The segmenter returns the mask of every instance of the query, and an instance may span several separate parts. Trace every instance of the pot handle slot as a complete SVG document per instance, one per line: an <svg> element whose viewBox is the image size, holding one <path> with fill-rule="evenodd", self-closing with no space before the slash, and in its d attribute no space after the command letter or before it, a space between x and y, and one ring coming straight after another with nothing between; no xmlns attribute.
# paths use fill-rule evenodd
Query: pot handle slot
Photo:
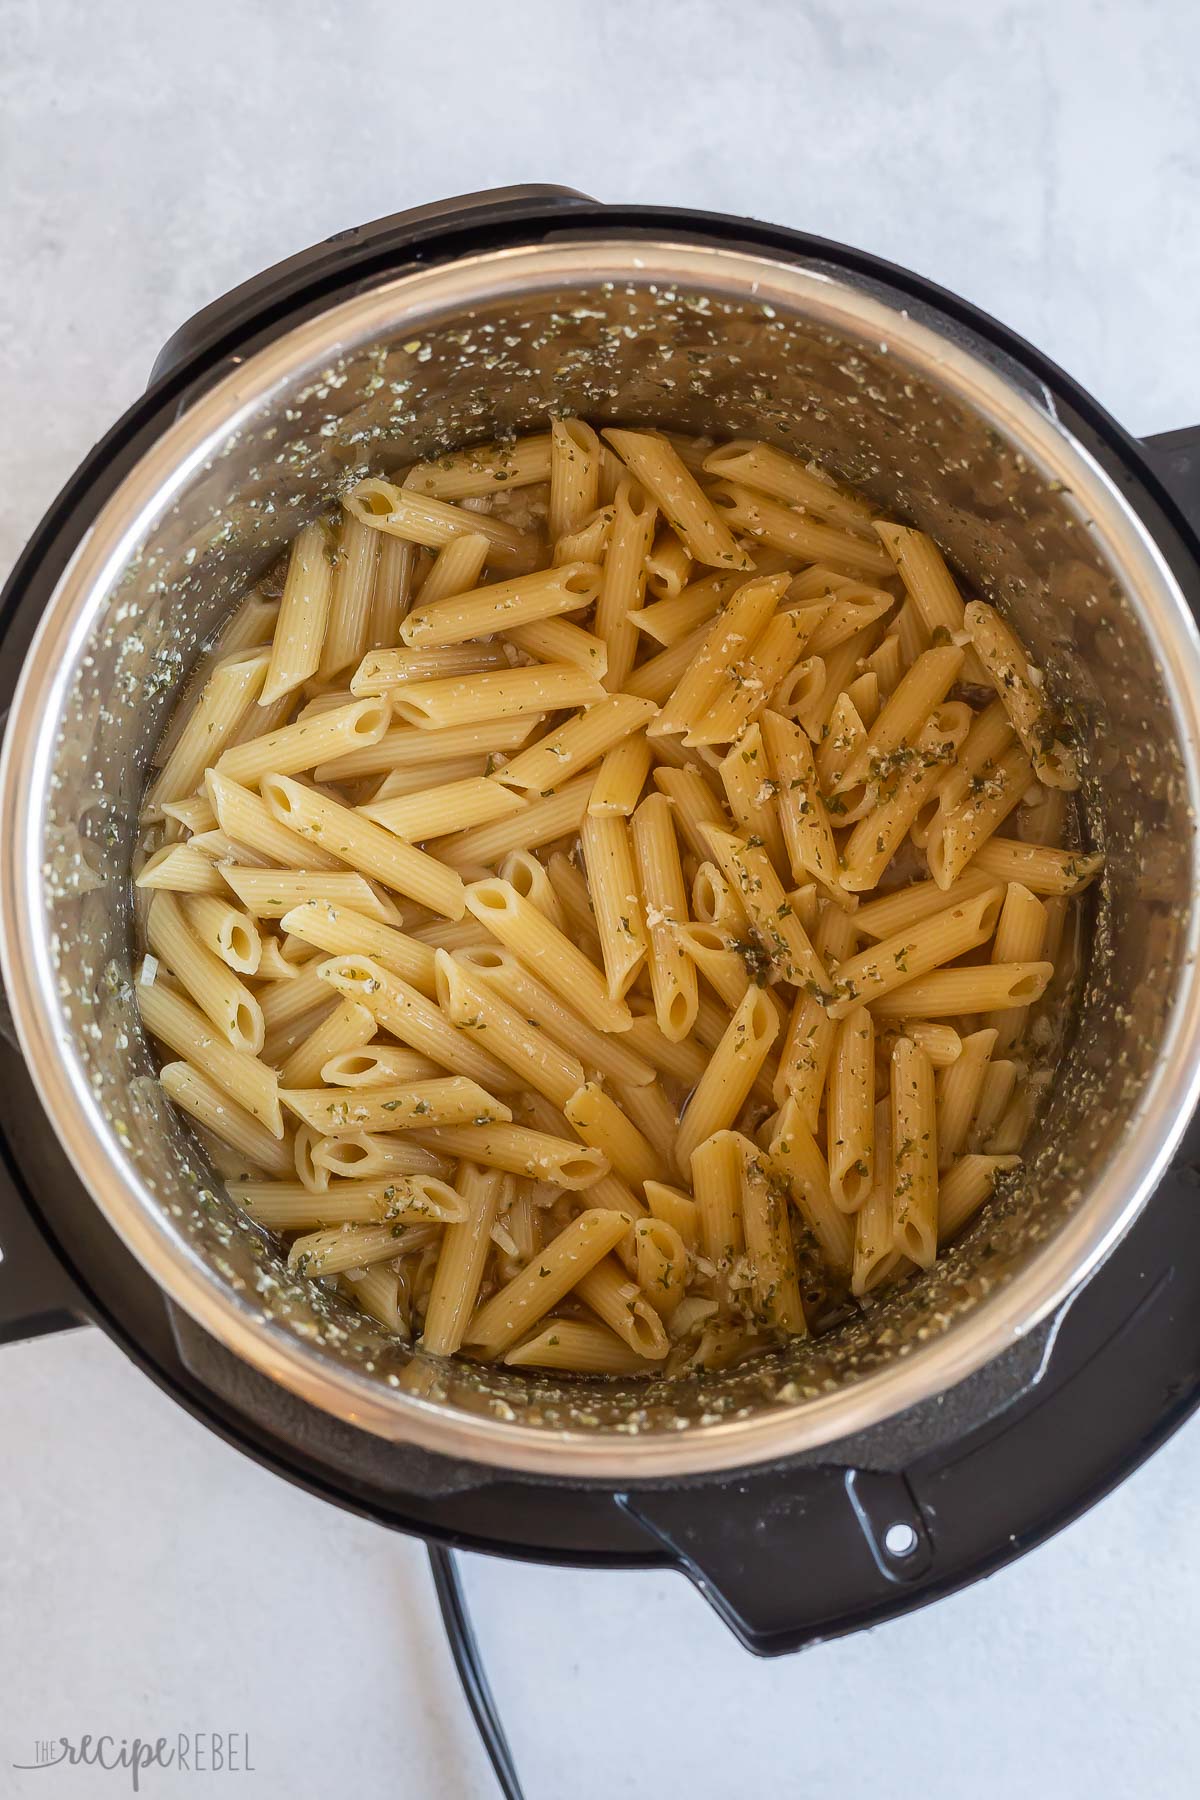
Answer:
<svg viewBox="0 0 1200 1800"><path fill-rule="evenodd" d="M211 352L235 331L243 341L248 329L270 328L273 319L279 319L279 330L291 321L289 308L303 289L322 299L334 277L340 285L348 273L360 267L364 280L395 270L412 260L419 244L423 260L437 260L437 239L468 227L477 230L517 225L595 202L579 191L555 185L530 183L479 191L412 208L342 231L260 273L196 313L172 335L159 354L151 374L150 387L163 383L197 355ZM227 373L229 365L223 357L181 396L181 411L215 380Z"/></svg>
<svg viewBox="0 0 1200 1800"><path fill-rule="evenodd" d="M0 1161L0 1345L28 1340L90 1323L83 1298L34 1218L9 1168Z"/></svg>

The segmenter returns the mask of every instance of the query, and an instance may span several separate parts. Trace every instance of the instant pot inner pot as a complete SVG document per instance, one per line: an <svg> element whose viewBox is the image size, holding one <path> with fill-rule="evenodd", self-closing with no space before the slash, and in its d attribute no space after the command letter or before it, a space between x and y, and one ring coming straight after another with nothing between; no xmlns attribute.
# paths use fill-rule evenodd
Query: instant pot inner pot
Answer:
<svg viewBox="0 0 1200 1800"><path fill-rule="evenodd" d="M598 281L462 304L455 313L403 324L356 344L352 313L336 359L325 349L250 407L236 375L226 386L231 425L180 478L164 459L160 514L95 604L60 728L47 804L45 864L63 1053L79 1063L102 1122L173 1232L266 1319L367 1379L457 1409L535 1426L646 1433L692 1429L841 1390L944 1333L958 1331L1062 1231L1121 1137L1161 1043L1179 967L1188 905L1190 820L1170 707L1137 615L1099 559L1074 498L990 424L909 364L896 344L859 340L755 298L735 300L638 275L636 283ZM228 1201L196 1141L160 1093L133 1001L128 861L149 755L197 655L240 595L302 525L355 479L498 434L543 428L547 412L763 438L816 459L898 516L933 533L969 588L1004 608L1042 665L1086 745L1086 842L1107 852L1107 874L1091 898L1090 945L1081 1010L1060 1076L1031 1138L1021 1184L996 1199L938 1265L833 1332L726 1373L646 1382L572 1380L423 1360L321 1289L290 1276L283 1257Z"/></svg>

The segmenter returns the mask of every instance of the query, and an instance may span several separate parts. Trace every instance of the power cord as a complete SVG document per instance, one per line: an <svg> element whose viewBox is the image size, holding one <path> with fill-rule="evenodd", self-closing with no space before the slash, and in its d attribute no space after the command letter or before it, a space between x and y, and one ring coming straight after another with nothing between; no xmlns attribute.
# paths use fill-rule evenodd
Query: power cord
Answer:
<svg viewBox="0 0 1200 1800"><path fill-rule="evenodd" d="M487 1678L452 1550L429 1541L427 1550L440 1612L462 1688L505 1800L524 1800L524 1795Z"/></svg>

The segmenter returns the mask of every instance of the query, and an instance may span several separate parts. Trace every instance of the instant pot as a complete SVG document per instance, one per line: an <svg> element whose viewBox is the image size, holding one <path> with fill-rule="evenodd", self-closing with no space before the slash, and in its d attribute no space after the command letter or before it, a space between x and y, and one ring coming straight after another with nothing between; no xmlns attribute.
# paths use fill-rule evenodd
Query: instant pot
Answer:
<svg viewBox="0 0 1200 1800"><path fill-rule="evenodd" d="M446 202L341 234L236 290L191 320L162 351L147 392L73 474L15 568L1 601L0 690L9 710L1 775L3 971L10 1014L0 1055L0 1340L96 1322L194 1416L267 1466L336 1504L445 1545L590 1566L674 1566L684 1571L750 1649L774 1654L882 1620L992 1571L1090 1505L1167 1436L1200 1398L1200 1228L1192 1121L1200 1078L1196 890L1200 715L1200 430L1137 443L1045 358L984 315L912 274L833 243L741 219L670 209L606 206L559 188L517 188ZM148 759L188 670L238 596L300 527L355 478L543 422L549 411L766 439L804 453L936 538L970 589L1000 604L1033 648L1086 745L1085 836L1108 860L1089 903L1086 984L1065 1060L1030 1142L1024 1192L992 1203L936 1266L832 1333L724 1372L645 1381L583 1380L425 1360L286 1267L286 1259L233 1206L158 1086L132 998L128 865Z"/></svg>

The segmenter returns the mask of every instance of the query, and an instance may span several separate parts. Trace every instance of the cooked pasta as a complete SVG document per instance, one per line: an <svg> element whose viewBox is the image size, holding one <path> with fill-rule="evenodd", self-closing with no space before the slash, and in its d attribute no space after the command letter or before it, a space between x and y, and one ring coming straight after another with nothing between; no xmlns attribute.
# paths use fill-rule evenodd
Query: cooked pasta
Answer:
<svg viewBox="0 0 1200 1800"><path fill-rule="evenodd" d="M559 419L542 432L457 450L349 489L338 516L305 523L291 546L280 602L251 592L201 664L155 755L134 876L143 955L134 989L169 1098L219 1148L231 1195L258 1228L285 1240L292 1280L314 1280L418 1356L487 1358L515 1369L611 1378L721 1368L790 1337L819 1332L929 1266L1012 1171L1046 1092L1077 970L1079 896L1104 865L1079 839L1079 754L1044 677L997 608L965 591L931 537L885 517L796 449Z"/></svg>

